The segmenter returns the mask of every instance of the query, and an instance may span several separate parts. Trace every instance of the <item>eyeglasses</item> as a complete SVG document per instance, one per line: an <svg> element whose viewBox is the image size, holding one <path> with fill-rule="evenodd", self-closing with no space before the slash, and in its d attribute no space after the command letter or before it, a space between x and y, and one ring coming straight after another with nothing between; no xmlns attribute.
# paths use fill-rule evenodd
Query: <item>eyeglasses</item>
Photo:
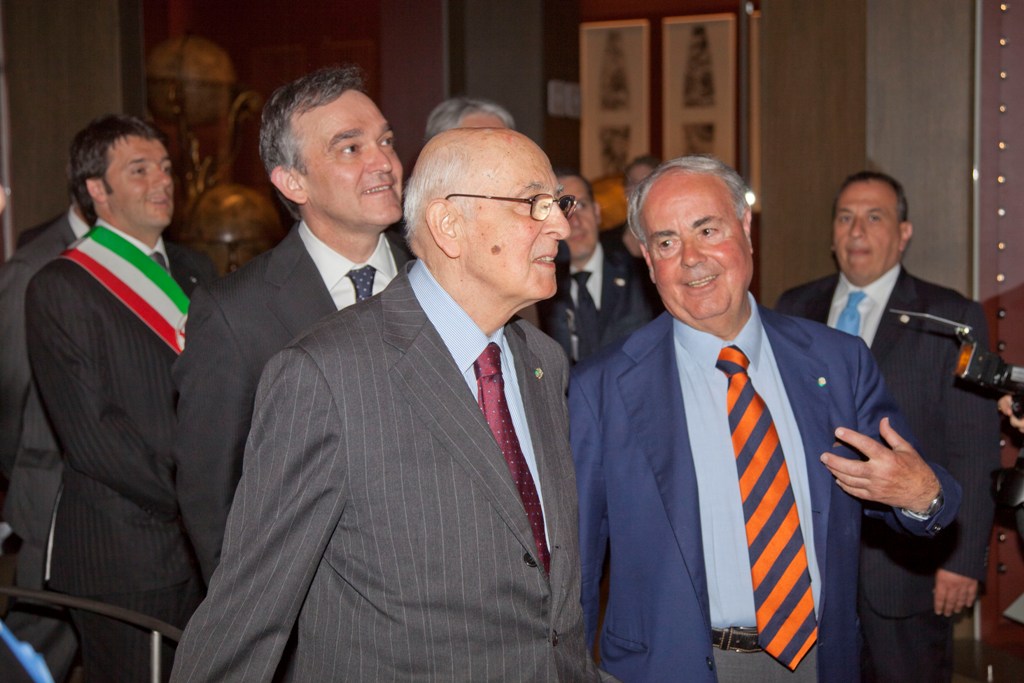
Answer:
<svg viewBox="0 0 1024 683"><path fill-rule="evenodd" d="M543 221L547 219L553 206L557 205L567 219L572 215L577 205L577 199L572 195L564 195L556 199L550 194L538 194L528 198L519 198L492 196L472 194L453 193L446 196L445 200L455 197L461 197L478 198L531 204L530 213L531 218L538 221Z"/></svg>

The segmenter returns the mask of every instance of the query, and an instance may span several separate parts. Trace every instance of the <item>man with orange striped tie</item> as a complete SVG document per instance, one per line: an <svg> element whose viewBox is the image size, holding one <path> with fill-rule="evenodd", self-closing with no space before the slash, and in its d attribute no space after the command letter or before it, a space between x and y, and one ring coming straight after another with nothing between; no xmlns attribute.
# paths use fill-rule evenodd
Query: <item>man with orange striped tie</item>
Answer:
<svg viewBox="0 0 1024 683"><path fill-rule="evenodd" d="M570 427L579 491L583 602L588 638L596 638L603 562L610 551L610 587L600 640L601 667L624 681L858 681L860 660L856 599L861 514L877 516L896 528L929 537L954 521L961 497L960 485L945 471L922 460L866 346L859 340L816 323L782 316L757 306L748 290L753 268L747 187L733 169L710 157L685 157L664 163L631 194L628 221L639 242L667 312L602 355L576 366L569 388Z"/></svg>

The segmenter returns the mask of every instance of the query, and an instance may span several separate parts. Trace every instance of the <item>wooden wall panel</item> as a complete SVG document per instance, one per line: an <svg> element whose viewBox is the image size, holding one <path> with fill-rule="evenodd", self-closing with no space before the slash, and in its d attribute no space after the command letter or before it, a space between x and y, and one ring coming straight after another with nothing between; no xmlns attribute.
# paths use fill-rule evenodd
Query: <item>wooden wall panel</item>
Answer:
<svg viewBox="0 0 1024 683"><path fill-rule="evenodd" d="M72 0L53 0L43 3L32 0L3 0L4 40L10 109L11 199L9 206L15 234L53 216L68 206L66 175L67 152L72 136L93 118L103 113L125 111L139 115L143 110L139 32L140 12L139 3L126 0L95 0L86 4Z"/></svg>
<svg viewBox="0 0 1024 683"><path fill-rule="evenodd" d="M762 302L771 306L783 290L835 270L830 254L832 196L839 182L849 173L862 167L865 161L867 8L865 0L797 0L781 3L765 2L762 7L762 205L759 261Z"/></svg>
<svg viewBox="0 0 1024 683"><path fill-rule="evenodd" d="M915 233L904 261L908 269L922 278L949 286L971 297L973 268L972 194L974 23L972 3L959 0L911 0L899 2L868 0L867 71L867 166L889 173L904 183Z"/></svg>

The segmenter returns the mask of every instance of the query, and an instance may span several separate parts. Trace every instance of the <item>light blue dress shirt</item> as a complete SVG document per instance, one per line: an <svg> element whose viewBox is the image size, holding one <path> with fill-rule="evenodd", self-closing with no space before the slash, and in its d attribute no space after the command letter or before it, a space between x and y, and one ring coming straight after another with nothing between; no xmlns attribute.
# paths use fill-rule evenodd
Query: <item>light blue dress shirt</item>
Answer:
<svg viewBox="0 0 1024 683"><path fill-rule="evenodd" d="M738 346L750 360L748 372L755 389L765 402L774 420L789 472L806 550L816 612L820 599L820 575L815 555L807 461L798 427L753 297L749 293L752 315L735 340L730 343L674 320L674 346L698 488L702 539L709 593L712 626L718 628L733 626L757 626L744 517L727 412L727 377L715 367L720 350L731 344Z"/></svg>
<svg viewBox="0 0 1024 683"><path fill-rule="evenodd" d="M504 327L499 328L491 337L486 336L469 316L439 284L422 261L417 260L409 271L409 279L413 292L431 324L434 326L463 376L474 402L478 399L477 381L473 364L491 341L499 346L506 401L521 449L534 481L545 519L545 534L548 535L547 519L534 450L516 372L515 361L504 337Z"/></svg>

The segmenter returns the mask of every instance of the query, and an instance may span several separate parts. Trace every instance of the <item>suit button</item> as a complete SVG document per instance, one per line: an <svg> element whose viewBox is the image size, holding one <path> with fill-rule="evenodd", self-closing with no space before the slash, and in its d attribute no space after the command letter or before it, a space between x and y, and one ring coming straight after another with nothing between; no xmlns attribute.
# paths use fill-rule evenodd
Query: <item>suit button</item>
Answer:
<svg viewBox="0 0 1024 683"><path fill-rule="evenodd" d="M557 647L559 640L558 636L557 631L553 631L552 633L551 642L553 647Z"/></svg>
<svg viewBox="0 0 1024 683"><path fill-rule="evenodd" d="M713 658L711 657L707 657L706 659L706 663L709 670L713 670L714 669L714 665Z"/></svg>
<svg viewBox="0 0 1024 683"><path fill-rule="evenodd" d="M537 563L532 556L528 553L524 553L523 558L524 562L530 567L535 568L538 566Z"/></svg>

